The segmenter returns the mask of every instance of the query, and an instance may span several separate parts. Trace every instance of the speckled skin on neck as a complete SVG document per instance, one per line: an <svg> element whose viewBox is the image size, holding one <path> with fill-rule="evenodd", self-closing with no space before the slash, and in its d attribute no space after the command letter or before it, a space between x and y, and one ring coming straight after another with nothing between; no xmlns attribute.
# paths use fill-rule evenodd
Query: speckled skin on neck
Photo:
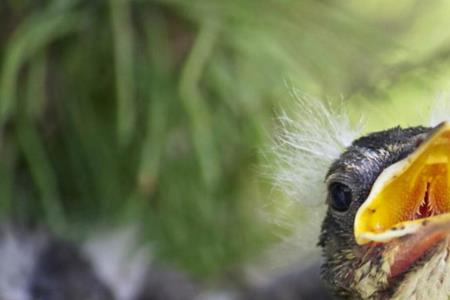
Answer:
<svg viewBox="0 0 450 300"><path fill-rule="evenodd" d="M375 180L384 169L411 154L432 130L432 128L420 127L404 128L398 127L370 134L355 141L331 166L326 179L326 184L340 183L344 184L352 190L352 202L349 209L345 212L338 212L329 207L323 224L319 244L322 248L325 261L322 267L322 277L337 296L343 299L447 299L449 282L448 274L448 243L442 243L431 249L408 270L395 278L390 278L390 269L396 253L402 250L388 243L384 245L368 245L360 246L356 244L353 232L353 225L356 213L367 197Z"/></svg>

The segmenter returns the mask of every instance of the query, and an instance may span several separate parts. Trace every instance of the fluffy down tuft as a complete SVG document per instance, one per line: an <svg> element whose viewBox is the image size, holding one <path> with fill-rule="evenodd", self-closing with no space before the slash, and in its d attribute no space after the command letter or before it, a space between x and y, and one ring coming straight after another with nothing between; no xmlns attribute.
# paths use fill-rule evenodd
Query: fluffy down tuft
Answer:
<svg viewBox="0 0 450 300"><path fill-rule="evenodd" d="M275 153L276 171L274 178L275 186L284 192L290 197L308 205L316 205L322 203L325 198L325 187L323 183L327 171L332 162L339 157L340 153L360 134L361 126L352 127L348 114L342 102L338 106L334 106L329 102L324 102L301 94L295 89L292 93L296 100L296 107L293 113L282 112L279 118L280 127L273 151Z"/></svg>
<svg viewBox="0 0 450 300"><path fill-rule="evenodd" d="M290 265L306 258L311 261L317 258L317 251L316 246L320 230L320 225L326 210L326 187L324 181L328 169L331 164L352 141L359 136L362 129L362 125L352 126L344 103L340 101L333 103L316 99L302 94L294 89L291 94L295 100L294 106L288 112L284 111L279 114L279 126L275 136L274 145L270 152L275 158L270 164L271 170L269 174L276 190L280 191L287 197L277 198L270 207L274 207L276 211L262 212L276 226L281 228L280 241L268 254L273 266L280 267L286 263ZM278 253L284 253L281 258Z"/></svg>

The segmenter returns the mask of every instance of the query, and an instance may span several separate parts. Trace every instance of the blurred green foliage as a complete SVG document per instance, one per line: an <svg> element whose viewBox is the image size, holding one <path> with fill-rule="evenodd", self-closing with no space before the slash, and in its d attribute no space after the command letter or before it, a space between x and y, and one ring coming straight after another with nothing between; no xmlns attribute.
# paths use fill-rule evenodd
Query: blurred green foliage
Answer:
<svg viewBox="0 0 450 300"><path fill-rule="evenodd" d="M450 45L447 30L450 5L443 1L431 3L409 0L396 1L230 0L112 0L108 1L58 0L5 0L0 2L0 210L4 217L45 222L54 230L68 234L75 228L88 228L92 224L118 224L131 221L141 224L158 257L200 276L216 275L253 257L273 240L270 227L257 211L271 197L269 185L261 181L258 166L262 160L260 152L271 140L274 112L289 101L287 82L307 93L324 98L343 98L348 100L355 118L363 111L373 111L374 117L369 120L369 128L413 122L406 113L411 107L407 101L428 99L448 83ZM386 113L393 106L403 112L405 117Z"/></svg>

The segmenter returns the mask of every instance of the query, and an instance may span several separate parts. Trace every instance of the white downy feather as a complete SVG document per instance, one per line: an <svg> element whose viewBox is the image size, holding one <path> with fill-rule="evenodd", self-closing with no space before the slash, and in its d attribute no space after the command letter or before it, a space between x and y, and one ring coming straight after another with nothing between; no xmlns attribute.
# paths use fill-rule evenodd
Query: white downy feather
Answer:
<svg viewBox="0 0 450 300"><path fill-rule="evenodd" d="M327 171L332 162L337 159L344 149L349 146L354 139L359 136L361 126L353 127L343 104L333 107L330 102L325 102L303 95L295 89L292 93L296 100L296 109L291 116L284 111L279 118L280 128L273 150L276 157L276 173L274 177L275 185L285 192L290 197L308 205L316 205L323 202L325 189L323 182Z"/></svg>
<svg viewBox="0 0 450 300"><path fill-rule="evenodd" d="M275 169L271 172L275 189L280 191L287 196L287 204L273 205L277 210L270 213L272 221L283 228L287 228L292 233L281 237L281 243L270 251L269 255L274 266L294 263L300 259L313 256L317 257L318 252L316 247L321 225L326 209L325 201L326 197L326 187L324 181L328 169L332 163L352 141L360 135L362 128L361 124L352 125L345 107L342 101L334 103L319 100L302 94L294 89L291 93L295 100L295 106L289 113L283 112L279 118L279 130L275 134L274 146L271 151L275 157ZM273 261L280 257L279 253L283 253L282 261ZM274 202L283 201L277 198Z"/></svg>

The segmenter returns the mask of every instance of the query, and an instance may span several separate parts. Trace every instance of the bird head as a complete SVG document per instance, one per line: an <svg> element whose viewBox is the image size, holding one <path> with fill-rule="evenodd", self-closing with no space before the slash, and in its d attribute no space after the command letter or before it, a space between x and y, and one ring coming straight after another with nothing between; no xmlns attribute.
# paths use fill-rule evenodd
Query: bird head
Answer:
<svg viewBox="0 0 450 300"><path fill-rule="evenodd" d="M402 128L398 127L370 134L355 140L331 165L326 176L327 196L327 211L322 227L319 245L322 247L325 261L322 267L323 278L339 297L354 299L422 299L420 295L425 299L446 299L450 291L448 287L450 272L449 262L450 208L450 123L444 122L434 127L418 127Z"/></svg>

